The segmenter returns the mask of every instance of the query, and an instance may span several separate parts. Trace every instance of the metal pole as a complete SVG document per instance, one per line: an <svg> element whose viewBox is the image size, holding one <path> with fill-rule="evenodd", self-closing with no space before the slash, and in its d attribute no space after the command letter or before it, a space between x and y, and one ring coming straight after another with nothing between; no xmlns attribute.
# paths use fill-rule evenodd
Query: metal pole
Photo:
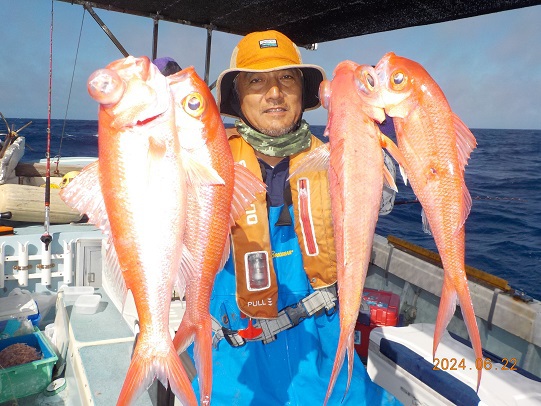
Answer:
<svg viewBox="0 0 541 406"><path fill-rule="evenodd" d="M207 29L207 39L206 50L205 71L204 80L207 85L208 85L209 81L210 61L211 50L212 42L212 26L208 26Z"/></svg>
<svg viewBox="0 0 541 406"><path fill-rule="evenodd" d="M129 54L120 43L109 29L95 12L89 4L90 3L84 3L83 6L90 14L98 24L120 51L123 55L125 57L129 56Z"/></svg>
<svg viewBox="0 0 541 406"><path fill-rule="evenodd" d="M157 17L153 19L154 24L153 29L153 41L152 56L152 60L154 60L157 58L158 38L158 25L159 21Z"/></svg>

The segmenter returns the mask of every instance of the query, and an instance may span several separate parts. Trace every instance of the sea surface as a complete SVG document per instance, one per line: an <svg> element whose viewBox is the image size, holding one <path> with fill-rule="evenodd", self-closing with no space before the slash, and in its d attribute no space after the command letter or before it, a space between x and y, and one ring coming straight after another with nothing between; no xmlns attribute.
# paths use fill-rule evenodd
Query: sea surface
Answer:
<svg viewBox="0 0 541 406"><path fill-rule="evenodd" d="M466 182L473 200L473 206L466 223L466 264L506 279L512 287L541 301L541 130L472 129L478 144L471 156L465 174ZM399 190L393 211L389 215L380 217L376 232L384 236L391 235L408 240L418 245L437 252L433 237L422 232L420 204L414 202L415 196L409 186L405 186L399 176L397 184ZM51 120L51 157L88 156L97 157L98 151L97 122L90 120ZM16 129L31 121L31 125L19 133L26 138L27 149L23 161L44 159L47 142L47 120L37 119L8 119L8 123ZM321 138L324 126L312 126L313 133ZM393 138L393 132L386 127L385 132ZM5 133L4 126L0 121L0 133Z"/></svg>

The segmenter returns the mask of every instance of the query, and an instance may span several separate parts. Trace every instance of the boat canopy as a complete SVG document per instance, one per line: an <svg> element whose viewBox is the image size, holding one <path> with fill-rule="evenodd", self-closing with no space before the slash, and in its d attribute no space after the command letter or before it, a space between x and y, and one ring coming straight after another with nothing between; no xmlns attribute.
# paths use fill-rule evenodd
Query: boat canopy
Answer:
<svg viewBox="0 0 541 406"><path fill-rule="evenodd" d="M541 4L541 0L475 0L471 1L443 0L412 0L399 2L387 0L216 0L99 0L91 2L83 0L60 0L67 2L155 19L195 26L227 33L242 35L255 31L275 29L287 35L299 46L309 47L313 44L345 38L415 26L431 24Z"/></svg>

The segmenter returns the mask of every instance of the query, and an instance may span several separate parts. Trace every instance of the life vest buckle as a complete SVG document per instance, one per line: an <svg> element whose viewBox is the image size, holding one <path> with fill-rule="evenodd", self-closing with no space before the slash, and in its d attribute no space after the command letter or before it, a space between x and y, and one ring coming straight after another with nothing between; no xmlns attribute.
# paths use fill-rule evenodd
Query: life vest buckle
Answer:
<svg viewBox="0 0 541 406"><path fill-rule="evenodd" d="M306 318L310 317L306 309L302 303L298 301L298 303L288 306L283 309L291 321L292 327L297 325Z"/></svg>

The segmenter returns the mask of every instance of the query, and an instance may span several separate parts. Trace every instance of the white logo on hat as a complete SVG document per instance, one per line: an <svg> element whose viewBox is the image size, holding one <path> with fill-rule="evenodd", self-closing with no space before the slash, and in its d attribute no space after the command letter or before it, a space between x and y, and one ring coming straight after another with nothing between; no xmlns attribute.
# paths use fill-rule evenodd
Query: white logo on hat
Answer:
<svg viewBox="0 0 541 406"><path fill-rule="evenodd" d="M275 39L266 39L264 40L260 40L259 42L260 48L278 47L277 40Z"/></svg>

